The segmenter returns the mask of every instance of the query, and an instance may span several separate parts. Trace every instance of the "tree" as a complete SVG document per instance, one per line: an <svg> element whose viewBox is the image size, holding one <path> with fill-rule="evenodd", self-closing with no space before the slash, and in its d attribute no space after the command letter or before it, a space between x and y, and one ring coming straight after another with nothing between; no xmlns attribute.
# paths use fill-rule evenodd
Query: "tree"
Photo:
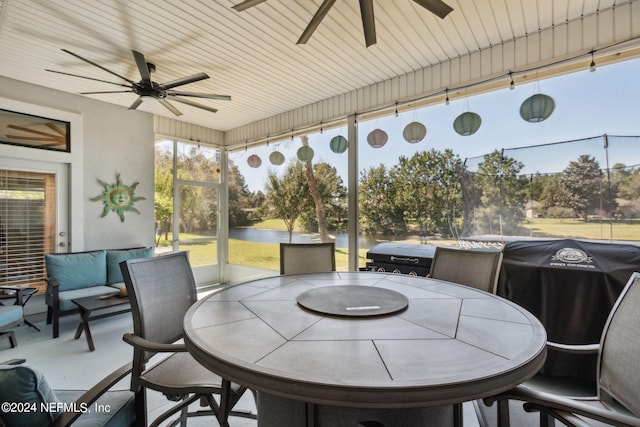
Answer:
<svg viewBox="0 0 640 427"><path fill-rule="evenodd" d="M244 177L240 172L238 166L233 164L230 161L228 177L228 200L229 222L229 227L232 228L249 224L250 222L247 208L248 209L257 207L252 202L253 196L246 186Z"/></svg>
<svg viewBox="0 0 640 427"><path fill-rule="evenodd" d="M433 149L416 153L410 158L400 156L398 166L392 169L390 173L392 181L396 188L395 202L404 210L405 221L411 220L416 222L424 232L451 235L453 218L461 208L461 195L459 173L462 163L459 157L447 148L443 153Z"/></svg>
<svg viewBox="0 0 640 427"><path fill-rule="evenodd" d="M321 200L325 218L327 230L337 228L345 210L347 192L341 177L338 174L336 168L325 162L321 162L313 165L313 175L317 197ZM304 229L310 231L319 230L317 208L317 204L310 191L311 198L315 202L307 204L309 206L301 215L300 222Z"/></svg>
<svg viewBox="0 0 640 427"><path fill-rule="evenodd" d="M281 179L275 173L269 172L266 187L265 201L272 217L283 219L289 234L289 242L292 243L292 236L295 223L298 218L307 206L309 196L307 182L300 162L294 162L289 165L285 174Z"/></svg>
<svg viewBox="0 0 640 427"><path fill-rule="evenodd" d="M401 233L406 231L406 226L403 215L403 209L395 203L396 195L396 189L392 180L385 166L380 165L361 172L359 183L359 217L361 230L366 233L375 233L380 232L386 234L392 234Z"/></svg>
<svg viewBox="0 0 640 427"><path fill-rule="evenodd" d="M506 157L499 151L495 149L492 153L485 155L483 160L478 166L478 171L476 177L478 187L481 193L480 204L476 209L474 224L478 233L505 234L515 233L522 220L524 204L527 197L526 190L528 182L527 176L518 176L524 165L520 162L510 157Z"/></svg>
<svg viewBox="0 0 640 427"><path fill-rule="evenodd" d="M326 216L326 212L322 195L319 190L314 173L314 169L311 160L307 160L305 163L305 174L310 194L313 200L315 207L317 223L317 227L321 242L327 242L331 241L328 232ZM303 147L304 146L308 146L308 138L306 135L301 137Z"/></svg>
<svg viewBox="0 0 640 427"><path fill-rule="evenodd" d="M560 178L564 191L563 203L568 207L572 208L576 213L586 220L588 219L588 212L594 212L601 204L602 198L605 194L606 188L598 161L594 157L584 154L579 156L578 161L571 161L568 166L564 169L564 175Z"/></svg>

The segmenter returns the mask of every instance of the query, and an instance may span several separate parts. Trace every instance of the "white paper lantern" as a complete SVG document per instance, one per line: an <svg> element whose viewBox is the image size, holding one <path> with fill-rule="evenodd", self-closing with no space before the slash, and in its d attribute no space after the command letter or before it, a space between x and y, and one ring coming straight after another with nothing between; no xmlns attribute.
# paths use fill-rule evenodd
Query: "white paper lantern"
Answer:
<svg viewBox="0 0 640 427"><path fill-rule="evenodd" d="M403 136L406 141L410 143L417 143L423 140L427 133L427 129L422 123L414 121L410 123L405 127L403 132Z"/></svg>
<svg viewBox="0 0 640 427"><path fill-rule="evenodd" d="M269 159L271 163L272 164L278 166L283 164L285 160L285 159L284 155L280 152L279 151L275 151L270 154Z"/></svg>

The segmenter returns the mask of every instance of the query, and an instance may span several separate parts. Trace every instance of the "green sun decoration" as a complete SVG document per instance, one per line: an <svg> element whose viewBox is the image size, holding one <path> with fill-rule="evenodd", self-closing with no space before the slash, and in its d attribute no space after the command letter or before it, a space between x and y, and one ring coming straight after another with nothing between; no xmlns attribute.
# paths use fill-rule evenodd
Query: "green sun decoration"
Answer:
<svg viewBox="0 0 640 427"><path fill-rule="evenodd" d="M144 197L137 197L133 194L139 182L135 182L129 186L123 184L119 173L116 173L116 184L110 184L98 179L97 180L104 188L104 192L100 195L89 199L92 201L103 201L104 207L101 217L105 217L109 211L116 212L120 218L121 222L124 222L124 211L131 211L141 214L134 206L135 202L147 199Z"/></svg>

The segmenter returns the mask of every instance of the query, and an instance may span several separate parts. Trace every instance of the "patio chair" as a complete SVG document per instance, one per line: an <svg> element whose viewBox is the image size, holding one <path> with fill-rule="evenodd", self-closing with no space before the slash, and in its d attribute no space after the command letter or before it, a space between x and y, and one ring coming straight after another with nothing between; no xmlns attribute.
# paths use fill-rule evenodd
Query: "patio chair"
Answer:
<svg viewBox="0 0 640 427"><path fill-rule="evenodd" d="M110 389L131 372L131 363L126 364L110 374L89 390L52 390L42 373L33 367L22 365L25 359L14 359L6 362L0 362L0 399L4 404L0 412L0 424L9 427L40 426L53 426L58 427L75 425L106 426L131 426L135 424L135 413L134 394L128 390L112 390Z"/></svg>
<svg viewBox="0 0 640 427"><path fill-rule="evenodd" d="M429 273L427 277L461 284L495 294L497 289L498 278L502 259L502 252L495 250L459 249L438 246L435 251ZM454 404L454 423L455 427L462 426L463 409L461 404Z"/></svg>
<svg viewBox="0 0 640 427"><path fill-rule="evenodd" d="M0 338L7 337L12 348L17 346L15 335L12 329L22 324L24 320L23 301L23 289L15 287L4 287L3 285L2 289L5 293L10 291L15 293L15 299L7 299L2 301L14 301L14 305L2 305L0 302Z"/></svg>
<svg viewBox="0 0 640 427"><path fill-rule="evenodd" d="M307 273L328 272L336 270L335 257L335 242L328 243L314 243L310 244L300 243L280 243L280 274L294 274Z"/></svg>
<svg viewBox="0 0 640 427"><path fill-rule="evenodd" d="M247 389L222 378L199 364L190 354L183 343L175 343L183 337L183 322L186 311L197 299L195 282L186 251L169 254L153 258L127 260L120 264L132 308L134 332L124 334L123 339L134 347L131 388L136 394L136 416L146 427L147 419L145 389L162 392L169 400L179 402L156 419L150 426L157 425L180 411L181 421L185 422L187 416L214 415L221 426L228 426L228 415L256 418L249 412L231 412L232 408ZM187 406L198 400L202 406L208 405L210 410L189 412ZM155 363L149 363L152 356L157 353L166 353L170 355ZM214 398L215 394L220 395L220 404Z"/></svg>
<svg viewBox="0 0 640 427"><path fill-rule="evenodd" d="M602 423L619 426L640 426L640 337L640 312L637 307L640 306L640 272L632 274L611 311L608 318L599 344L574 346L549 342L547 347L569 352L598 352L597 387L595 396L580 398L558 394L564 390L541 391L524 384L520 385L500 395L485 399L485 403L489 405L498 400L498 426L510 426L508 400L524 401L523 408L529 412L540 411L539 426L553 425L554 418L566 425L592 425ZM520 420L510 424L521 426Z"/></svg>
<svg viewBox="0 0 640 427"><path fill-rule="evenodd" d="M452 282L476 288L491 293L496 293L499 273L502 260L502 252L495 250L461 249L442 247L437 247L433 259L428 277Z"/></svg>

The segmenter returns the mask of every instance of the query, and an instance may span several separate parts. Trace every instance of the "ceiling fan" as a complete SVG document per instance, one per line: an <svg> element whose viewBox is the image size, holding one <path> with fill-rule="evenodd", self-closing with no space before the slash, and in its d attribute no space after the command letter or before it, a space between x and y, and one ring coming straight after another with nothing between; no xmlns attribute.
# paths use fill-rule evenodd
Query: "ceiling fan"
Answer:
<svg viewBox="0 0 640 427"><path fill-rule="evenodd" d="M375 21L373 7L373 0L359 0L366 46L368 47L376 43ZM298 40L296 44L305 44L309 39L333 5L336 0L324 0ZM412 0L416 3L442 19L444 19L453 9L441 0ZM244 1L232 7L237 11L242 11L266 1L267 0L244 0Z"/></svg>
<svg viewBox="0 0 640 427"><path fill-rule="evenodd" d="M157 69L154 64L146 62L144 55L138 51L132 50L135 62L140 74L141 80L136 82L66 49L62 49L62 51L103 70L127 82L129 84L119 83L58 71L46 69L45 71L76 77L107 83L128 88L130 90L110 91L82 92L82 95L114 93L134 93L139 96L128 109L135 110L143 101L144 96L154 98L175 115L180 116L181 112L166 99L168 99L215 113L217 109L191 101L187 98L198 98L222 100L231 100L231 96L178 91L172 90L173 88L210 78L206 73L199 73L161 84L151 81L151 73Z"/></svg>

